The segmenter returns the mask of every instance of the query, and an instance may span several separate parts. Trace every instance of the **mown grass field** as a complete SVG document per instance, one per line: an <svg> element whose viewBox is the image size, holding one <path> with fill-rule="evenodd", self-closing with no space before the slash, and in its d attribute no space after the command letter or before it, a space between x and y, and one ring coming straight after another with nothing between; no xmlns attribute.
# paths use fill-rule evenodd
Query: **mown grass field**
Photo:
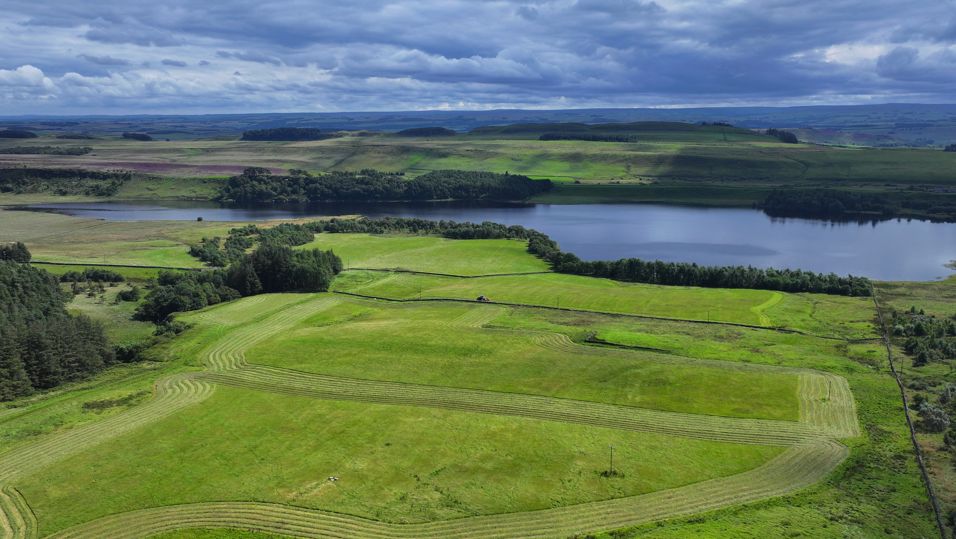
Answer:
<svg viewBox="0 0 956 539"><path fill-rule="evenodd" d="M36 515L40 537L70 528L70 537L181 537L258 539L289 534L400 537L569 536L591 532L618 537L732 537L736 536L879 537L933 536L930 510L915 465L895 383L886 373L886 357L872 327L872 302L831 296L638 285L554 274L469 278L349 270L337 278L335 288L399 298L488 296L493 300L551 305L560 296L561 309L482 304L458 301L396 302L331 293L261 295L179 316L191 329L147 351L147 362L114 368L86 382L9 404L0 413L0 508L8 515L24 503ZM487 242L479 255L462 242L401 236L320 235L367 264L386 268L397 262L422 272L433 259L469 258L454 268L464 274L497 273L498 263L530 269L536 261L516 242ZM80 300L73 307L118 323L131 306ZM209 231L192 222L161 231L187 240ZM605 479L609 444L615 446L615 468L624 475ZM657 319L588 312L597 310L661 317ZM776 325L807 333L776 331ZM137 241L134 229L122 241Z"/></svg>
<svg viewBox="0 0 956 539"><path fill-rule="evenodd" d="M797 378L791 374L758 371L742 376L737 370L638 351L582 358L583 352L559 340L552 345L553 336L543 332L495 331L454 323L455 339L448 339L449 321L467 319L481 320L496 317L501 311L495 306L435 305L396 306L348 303L335 307L249 349L245 358L252 363L336 376L551 396L697 414L789 420L798 419Z"/></svg>
<svg viewBox="0 0 956 539"><path fill-rule="evenodd" d="M104 459L100 451L89 451L69 459L19 485L45 531L52 531L114 513L149 507L212 500L258 500L322 508L391 522L411 522L537 509L637 494L733 474L755 467L781 451L771 446L745 446L531 420L428 409L326 401L221 387L208 400L177 415L110 442L110 452L117 457ZM623 479L609 482L598 474L607 466L608 444L617 447Z"/></svg>

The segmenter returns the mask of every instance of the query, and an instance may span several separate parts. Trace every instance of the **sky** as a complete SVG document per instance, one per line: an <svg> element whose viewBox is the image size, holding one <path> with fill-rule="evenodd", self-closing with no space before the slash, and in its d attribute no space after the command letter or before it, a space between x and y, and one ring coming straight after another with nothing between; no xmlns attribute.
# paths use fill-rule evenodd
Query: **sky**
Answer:
<svg viewBox="0 0 956 539"><path fill-rule="evenodd" d="M99 0L88 2L53 0L3 0L0 12L0 114L77 114L315 112L453 109L646 107L833 104L903 102L956 103L956 0L542 0L399 0L304 1L300 0Z"/></svg>

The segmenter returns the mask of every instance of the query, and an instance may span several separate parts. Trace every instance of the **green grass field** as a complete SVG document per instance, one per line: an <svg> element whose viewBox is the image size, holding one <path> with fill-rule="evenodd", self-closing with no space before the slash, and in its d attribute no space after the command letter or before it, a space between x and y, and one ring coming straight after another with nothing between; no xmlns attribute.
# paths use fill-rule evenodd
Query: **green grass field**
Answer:
<svg viewBox="0 0 956 539"><path fill-rule="evenodd" d="M449 321L492 318L501 311L497 307L456 305L380 306L347 303L333 308L247 350L246 359L252 363L351 378L360 378L551 396L697 414L791 420L798 419L797 377L789 374L757 371L742 377L737 370L638 351L591 355L546 332L496 331L454 324L455 339L448 339Z"/></svg>
<svg viewBox="0 0 956 539"><path fill-rule="evenodd" d="M49 532L110 514L149 507L214 500L255 500L326 509L390 522L418 522L494 513L531 510L649 492L746 471L777 455L782 449L768 446L746 446L533 420L430 409L326 401L221 387L204 403L110 443L110 452L117 457L104 459L100 451L89 451L66 460L18 486L41 521L41 531ZM598 475L606 466L608 444L617 447L623 479L608 482Z"/></svg>
<svg viewBox="0 0 956 539"><path fill-rule="evenodd" d="M740 289L719 289L650 285L553 273L522 276L483 277L471 279L426 275L354 271L348 271L334 282L334 290L394 299L415 299L446 298L472 300L483 294L494 302L515 303L667 318L725 322L759 326L774 326L822 334L861 338L874 337L871 303L867 299Z"/></svg>
<svg viewBox="0 0 956 539"><path fill-rule="evenodd" d="M458 241L432 236L412 236L356 234L318 234L314 241L299 248L332 250L341 257L345 267L401 269L462 275L477 275L491 273L521 273L547 271L549 266L543 261L526 253L526 242L513 240L478 240Z"/></svg>
<svg viewBox="0 0 956 539"><path fill-rule="evenodd" d="M190 329L147 350L144 362L112 368L91 379L0 407L0 527L31 537L260 539L279 536L426 537L574 536L653 537L892 537L933 536L930 509L918 476L895 382L886 373L886 356L873 327L874 307L868 299L761 291L639 285L551 273L475 278L351 270L337 277L335 289L399 299L448 298L470 301L387 301L333 293L260 295L178 316ZM350 265L478 275L506 267L520 273L542 270L521 242L330 234L317 236L315 245L355 259ZM135 243L171 238L184 244L232 224L159 223L152 229L129 223L109 230L114 241ZM117 286L101 298L76 297L71 307L107 322L113 338L144 336L146 329L127 319L132 305L111 302ZM67 238L90 237L58 216L36 214L49 221L52 238L34 233L27 241L67 257ZM496 301L541 305L524 307L470 302L480 293ZM605 477L610 445L614 445L616 477ZM7 220L29 233L29 222Z"/></svg>

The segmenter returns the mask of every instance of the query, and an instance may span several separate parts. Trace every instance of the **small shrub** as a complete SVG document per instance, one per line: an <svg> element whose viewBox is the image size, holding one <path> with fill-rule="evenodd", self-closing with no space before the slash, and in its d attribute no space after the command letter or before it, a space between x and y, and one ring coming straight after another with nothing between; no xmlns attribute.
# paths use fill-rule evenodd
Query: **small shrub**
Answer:
<svg viewBox="0 0 956 539"><path fill-rule="evenodd" d="M138 286L134 286L129 289L123 290L117 294L117 298L121 301L131 302L140 300L141 294L141 290Z"/></svg>

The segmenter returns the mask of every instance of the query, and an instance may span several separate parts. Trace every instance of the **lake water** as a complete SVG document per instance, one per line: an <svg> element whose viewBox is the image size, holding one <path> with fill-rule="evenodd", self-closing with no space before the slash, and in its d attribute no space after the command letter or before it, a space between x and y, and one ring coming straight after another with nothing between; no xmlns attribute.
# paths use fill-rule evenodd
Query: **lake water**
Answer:
<svg viewBox="0 0 956 539"><path fill-rule="evenodd" d="M339 204L287 209L248 209L226 208L200 203L140 204L104 202L36 205L28 208L110 220L194 220L199 216L208 221L247 221L283 218L362 214L371 217L395 216L479 222L486 221L521 225L545 232L559 243L562 249L589 260L629 257L700 263L706 265L751 265L759 267L795 268L841 274L863 275L882 280L935 280L954 273L944 265L956 258L956 224L895 220L867 223L839 223L810 219L772 218L755 209L721 209L641 204L476 206L457 204Z"/></svg>

